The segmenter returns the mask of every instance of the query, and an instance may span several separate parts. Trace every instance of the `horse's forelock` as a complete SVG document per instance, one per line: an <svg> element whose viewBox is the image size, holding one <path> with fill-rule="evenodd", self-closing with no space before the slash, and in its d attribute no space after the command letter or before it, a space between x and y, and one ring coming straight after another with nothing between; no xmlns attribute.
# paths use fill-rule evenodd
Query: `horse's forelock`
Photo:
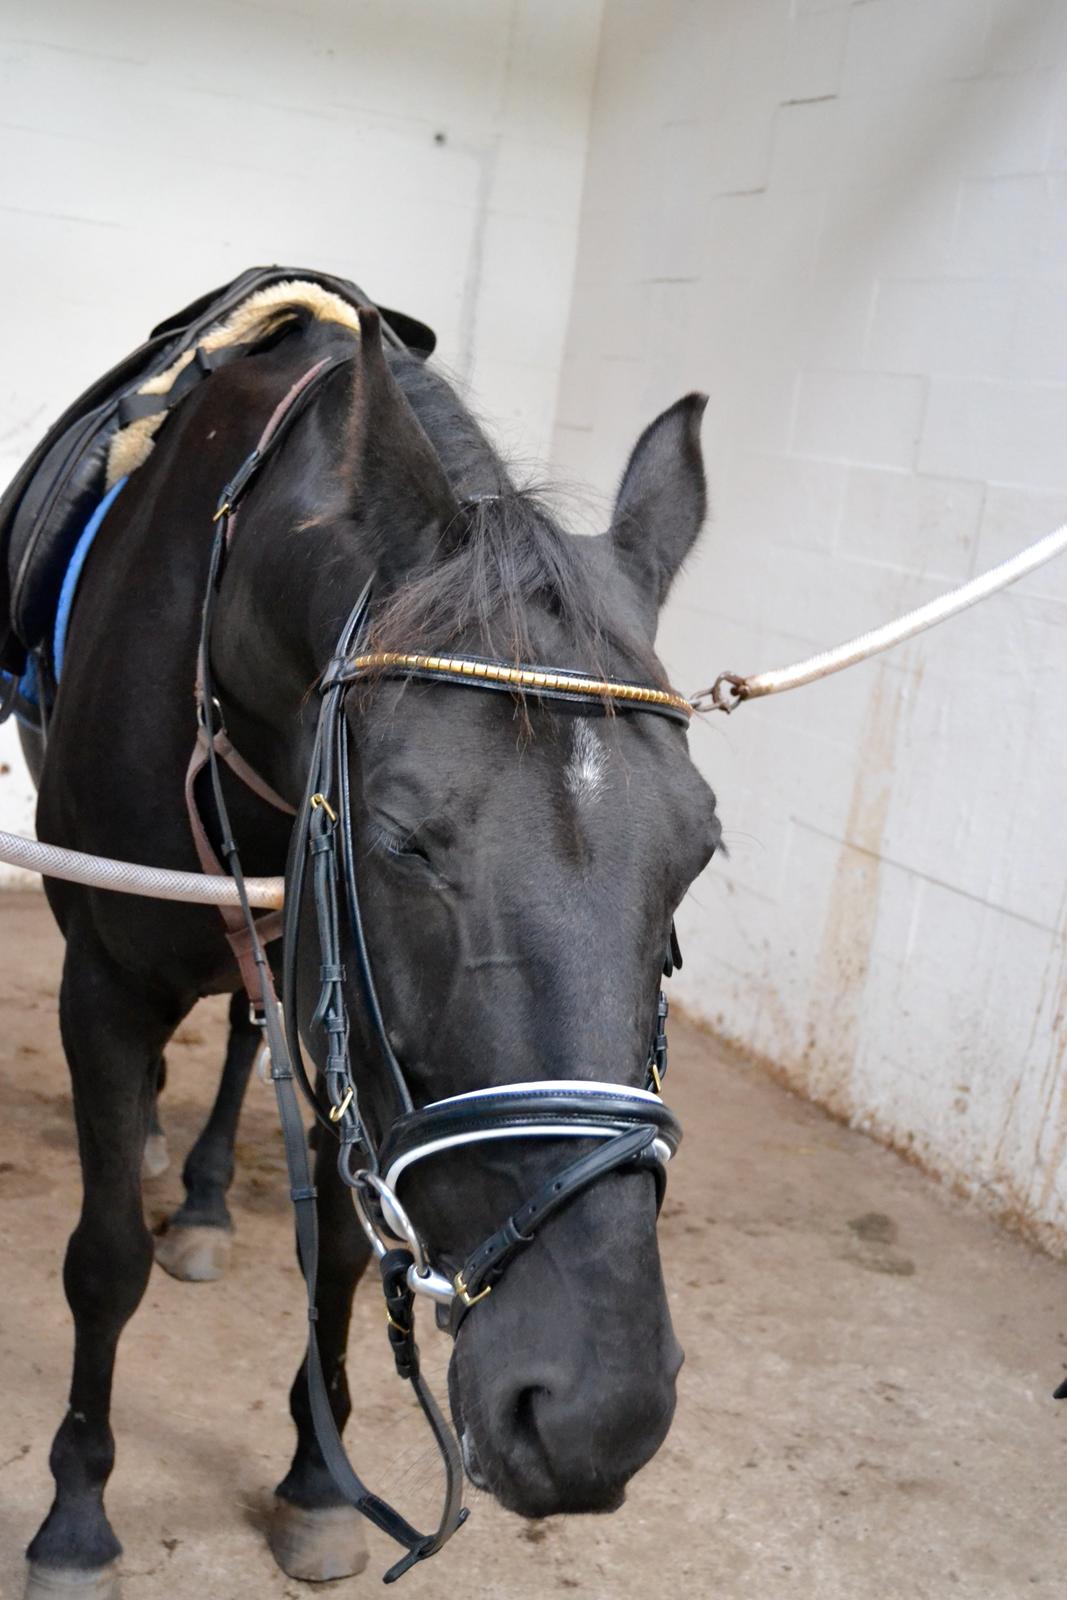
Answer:
<svg viewBox="0 0 1067 1600"><path fill-rule="evenodd" d="M393 369L453 485L459 506L454 525L442 530L437 552L399 582L376 617L370 642L375 651L430 652L462 647L511 661L537 661L547 621L571 659L553 662L605 675L617 657L652 683L665 681L650 644L620 603L621 590L609 582L593 554L593 541L567 533L560 525L544 486L517 487L505 463L447 380L422 364L403 360Z"/></svg>

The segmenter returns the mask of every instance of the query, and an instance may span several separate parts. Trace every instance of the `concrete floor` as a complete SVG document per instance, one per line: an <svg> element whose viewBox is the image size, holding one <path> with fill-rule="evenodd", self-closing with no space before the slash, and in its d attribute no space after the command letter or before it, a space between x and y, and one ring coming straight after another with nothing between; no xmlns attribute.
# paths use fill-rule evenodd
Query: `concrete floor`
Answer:
<svg viewBox="0 0 1067 1600"><path fill-rule="evenodd" d="M615 1517L523 1524L472 1491L472 1521L443 1554L402 1581L405 1600L449 1592L495 1600L538 1600L563 1591L596 1600L674 1595L722 1600L1010 1600L1067 1591L1067 1411L1049 1398L1067 1368L1067 1271L1004 1234L895 1158L724 1055L694 1028L674 1026L670 1094L687 1130L663 1215L663 1247L677 1329L688 1354L673 1434ZM254 1082L244 1116L234 1200L238 1228L229 1277L215 1285L181 1285L158 1270L121 1346L114 1413L119 1460L108 1494L111 1518L125 1545L125 1600L299 1600L310 1592L274 1567L258 1527L291 1447L285 1395L299 1356L302 1316L272 1097ZM64 1404L71 1336L59 1276L64 1243L77 1211L78 1177L54 1004L61 946L40 897L5 895L0 908L0 1596L20 1594L23 1547L49 1503L48 1445ZM351 1358L368 1376L348 1438L367 1479L424 1522L436 1515L437 1460L389 1368L377 1297L361 1295ZM223 1008L213 1003L191 1017L171 1051L165 1114L176 1165L145 1192L150 1217L159 1219L180 1197L176 1170L209 1100L221 1054ZM373 1532L368 1572L329 1592L371 1595L391 1553ZM443 1378L447 1346L426 1329L427 1367Z"/></svg>

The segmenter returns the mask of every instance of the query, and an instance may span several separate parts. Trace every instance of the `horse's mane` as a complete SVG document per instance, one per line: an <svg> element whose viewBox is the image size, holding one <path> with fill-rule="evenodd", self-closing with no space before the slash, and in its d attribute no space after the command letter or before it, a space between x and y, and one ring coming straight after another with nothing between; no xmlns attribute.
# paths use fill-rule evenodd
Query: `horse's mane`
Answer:
<svg viewBox="0 0 1067 1600"><path fill-rule="evenodd" d="M609 607L601 565L593 559L593 541L563 530L541 485L517 486L508 467L448 381L423 363L405 359L395 364L394 373L437 452L459 500L463 529L444 529L441 556L400 585L378 615L372 631L373 648L385 651L437 651L462 645L501 659L531 662L539 658L538 621L551 617L573 659L551 663L606 674L613 659L621 658L650 682L665 681L649 643Z"/></svg>

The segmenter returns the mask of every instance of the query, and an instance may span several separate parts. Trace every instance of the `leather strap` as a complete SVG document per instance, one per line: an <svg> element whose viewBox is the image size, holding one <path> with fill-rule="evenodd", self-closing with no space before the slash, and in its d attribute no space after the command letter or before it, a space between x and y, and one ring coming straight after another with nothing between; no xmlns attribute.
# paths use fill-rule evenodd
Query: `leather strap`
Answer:
<svg viewBox="0 0 1067 1600"><path fill-rule="evenodd" d="M196 799L197 778L217 752L217 747L204 736L196 740L186 772L184 788L187 814L194 843L202 869L206 874L224 876L228 871L213 848ZM251 1000L259 991L259 981L253 941L242 908L221 905L218 909L223 921L226 937L238 966L243 985ZM281 912L269 911L254 921L256 938L264 945L280 937L282 930Z"/></svg>
<svg viewBox="0 0 1067 1600"><path fill-rule="evenodd" d="M423 1146L469 1133L481 1136L507 1131L519 1136L532 1123L544 1128L556 1124L564 1134L575 1123L611 1134L639 1127L649 1127L653 1138L662 1138L673 1154L681 1139L681 1128L675 1116L661 1100L635 1096L620 1088L617 1094L589 1090L577 1079L566 1088L538 1089L534 1084L523 1085L521 1094L505 1087L497 1094L482 1094L434 1103L397 1119L379 1152L379 1161L390 1182L398 1165Z"/></svg>
<svg viewBox="0 0 1067 1600"><path fill-rule="evenodd" d="M116 415L119 430L138 420L151 416L157 416L171 410L183 399L195 389L200 381L214 372L246 356L256 348L255 344L243 343L209 351L200 345L196 346L192 359L186 362L168 390L154 393L135 391L125 396L118 404Z"/></svg>
<svg viewBox="0 0 1067 1600"><path fill-rule="evenodd" d="M352 1466L340 1436L330 1403L317 1338L317 1276L319 1252L316 1191L312 1181L305 1131L295 1091L271 975L260 946L256 957L262 985L259 994L287 1161L299 1259L307 1290L308 1326L306 1366L309 1401L316 1439L332 1480L344 1499L389 1537L406 1548L406 1554L386 1572L384 1582L393 1582L416 1562L435 1553L468 1516L461 1504L463 1473L458 1447L416 1365L408 1378L445 1461L447 1489L438 1530L432 1534L422 1534L383 1499L368 1488ZM241 870L235 855L230 858L237 877Z"/></svg>
<svg viewBox="0 0 1067 1600"><path fill-rule="evenodd" d="M296 809L273 789L237 751L228 737L216 699L206 691L204 678L207 653L203 636L197 664L196 689L198 733L185 778L186 807L193 839L203 870L210 875L226 875L226 870L211 843L196 797L196 780L205 767L220 757L243 784L275 809L295 817ZM339 357L324 357L302 374L272 411L258 444L224 489L220 504L227 508L215 519L222 522L221 535L216 541L204 610L212 613L225 553L232 539L236 504L253 477L263 456L291 425L320 378L352 357ZM234 907L219 908L245 990L254 998L258 987L254 950L242 911ZM282 913L270 912L256 920L257 937L264 945L282 936L283 922ZM223 812L216 806L221 824ZM229 347L238 352L245 347ZM194 361L184 371L197 365Z"/></svg>
<svg viewBox="0 0 1067 1600"><path fill-rule="evenodd" d="M293 1085L294 1073L272 975L248 900L240 860L222 788L218 730L211 726L216 706L210 662L212 625L235 505L269 448L282 437L320 379L340 363L328 358L305 374L273 414L258 447L220 498L201 621L198 661L198 717L202 733L194 749L185 785L196 846L213 853L191 794L197 773L207 765L222 835L221 854L236 884L246 943L238 958L256 1018L264 1030L269 1050L290 1180L299 1257L307 1292L309 1326L306 1363L309 1402L316 1438L332 1480L347 1502L406 1550L384 1577L392 1583L416 1562L436 1552L468 1516L461 1504L463 1472L458 1445L419 1371L417 1359L409 1364L408 1379L440 1450L446 1472L446 1494L436 1532L422 1534L360 1479L346 1454L329 1401L317 1338L318 1218L303 1121ZM299 814L291 856L301 858L311 801L310 787ZM286 928L299 916L300 884L287 874ZM227 935L233 944L238 932L227 923Z"/></svg>
<svg viewBox="0 0 1067 1600"><path fill-rule="evenodd" d="M297 808L282 797L249 765L232 744L224 728L219 728L214 735L213 740L216 753L235 775L250 791L275 809L295 817ZM206 741L206 735L200 734L201 739Z"/></svg>
<svg viewBox="0 0 1067 1600"><path fill-rule="evenodd" d="M469 1256L454 1281L457 1292L450 1309L450 1330L454 1338L472 1305L492 1289L515 1256L534 1242L539 1228L577 1194L609 1172L630 1165L642 1165L653 1171L657 1181L657 1200L661 1202L665 1180L663 1165L651 1152L656 1135L654 1127L645 1126L621 1133L573 1163L540 1188Z"/></svg>

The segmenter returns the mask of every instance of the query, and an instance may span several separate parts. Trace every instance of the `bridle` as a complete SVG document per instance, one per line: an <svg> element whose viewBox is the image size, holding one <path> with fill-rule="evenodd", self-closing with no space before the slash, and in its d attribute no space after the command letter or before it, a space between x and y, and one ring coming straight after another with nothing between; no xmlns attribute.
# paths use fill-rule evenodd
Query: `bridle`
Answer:
<svg viewBox="0 0 1067 1600"><path fill-rule="evenodd" d="M688 723L689 703L669 690L588 675L468 657L374 652L365 648L374 580L369 580L351 611L318 683L319 709L304 795L292 830L286 877L281 1006L247 895L221 783L220 757L229 747L212 681L210 647L215 608L238 503L325 378L352 355L325 357L299 379L273 414L261 439L219 498L200 632L197 703L202 762L209 770L225 860L243 902L240 943L231 931L256 1020L263 1029L283 1129L301 1265L308 1293L308 1392L316 1437L340 1493L408 1552L386 1574L387 1583L441 1547L468 1515L461 1506L462 1466L456 1441L421 1376L413 1325L414 1295L431 1297L454 1338L469 1311L494 1290L511 1261L534 1242L541 1227L577 1194L610 1172L646 1170L655 1178L658 1208L682 1129L658 1094L666 1067L666 997L658 991L644 1088L574 1079L525 1082L473 1090L416 1108L389 1037L365 936L353 832L346 694L373 675L498 691L586 715L649 713ZM316 1340L317 1217L306 1142L293 1082L298 1082L321 1124L338 1138L338 1165L381 1270L390 1340L398 1372L411 1382L443 1456L448 1484L437 1532L423 1535L361 1482L346 1456L330 1406ZM472 1251L452 1276L440 1271L399 1194L406 1173L448 1151L508 1139L597 1141L594 1147L560 1169ZM351 1061L347 950L396 1113L376 1135ZM300 924L306 891L311 895L319 953L319 994L309 1027L325 1039L324 1100L313 1086L301 1042L297 1006ZM673 927L663 969L668 975L681 960Z"/></svg>
<svg viewBox="0 0 1067 1600"><path fill-rule="evenodd" d="M321 703L303 804L295 825L289 863L282 992L287 1043L307 1093L317 1103L302 1056L296 1009L299 920L308 860L311 864L322 983L313 1019L328 1039L324 1078L328 1106L318 1108L338 1136L340 1175L354 1190L361 1222L379 1258L386 1253L378 1223L409 1243L419 1237L395 1191L400 1178L412 1165L455 1148L503 1138L596 1138L602 1146L566 1168L477 1249L451 1279L430 1268L426 1249L417 1250L408 1276L411 1289L447 1306L453 1336L474 1301L486 1297L512 1258L533 1239L535 1228L596 1178L619 1166L646 1166L661 1176L680 1139L680 1128L655 1089L578 1081L519 1083L452 1096L416 1110L389 1037L368 952L359 890L349 784L349 724L344 712L345 691L373 673L503 690L562 700L572 709L604 712L604 696L616 692L620 704L681 716L668 691L468 658L359 654L369 615L372 585L368 583L354 606L319 684ZM392 1091L396 1115L381 1137L373 1137L351 1067L341 939L344 907L363 1003ZM646 1074L650 1085L660 1083L666 1054L666 999L659 993ZM664 968L672 970L674 951L667 952Z"/></svg>

